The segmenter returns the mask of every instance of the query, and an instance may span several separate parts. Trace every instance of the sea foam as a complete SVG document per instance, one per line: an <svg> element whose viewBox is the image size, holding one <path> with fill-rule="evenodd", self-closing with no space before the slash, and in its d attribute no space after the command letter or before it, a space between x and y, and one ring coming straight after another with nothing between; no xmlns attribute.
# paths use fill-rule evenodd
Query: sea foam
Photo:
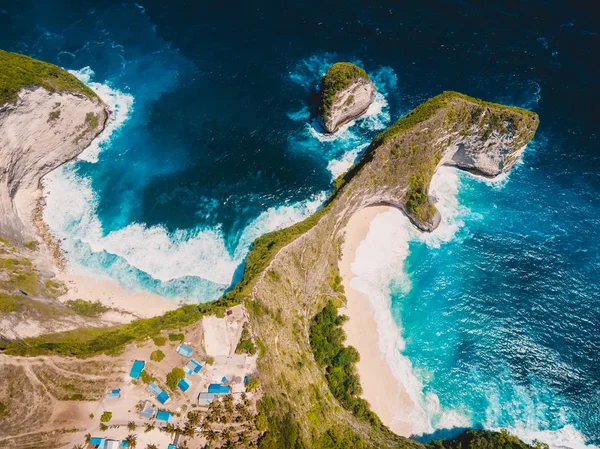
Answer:
<svg viewBox="0 0 600 449"><path fill-rule="evenodd" d="M415 405L410 416L397 417L412 422L412 431L416 434L431 433L438 428L462 427L469 424L469 418L456 410L444 410L440 405L439 399L432 393L424 394L422 381L414 371L410 360L402 354L406 344L402 338L402 330L391 314L391 296L390 285L393 284L395 290L408 291L411 287L410 280L404 269L404 263L409 253L409 242L415 240L424 240L428 245L437 246L451 239L462 224L460 218L464 210L458 206L457 198L459 179L455 169L442 167L435 174L431 183L431 193L442 216L442 221L439 227L430 234L425 235L416 230L405 215L397 209L392 209L375 217L372 221L367 237L357 248L356 258L350 269L356 276L351 283L352 287L368 296L373 307L379 333L379 346L394 374L410 396Z"/></svg>
<svg viewBox="0 0 600 449"><path fill-rule="evenodd" d="M43 181L46 199L43 217L53 235L60 243L67 260L67 267L71 272L90 275L108 275L133 290L149 288L168 295L165 285L174 284L175 293L181 292L181 279L186 279L184 289L199 296L195 300L204 301L215 299L231 284L236 270L244 260L254 239L265 233L289 226L314 213L327 196L322 192L300 202L282 204L265 210L244 229L231 255L227 249L225 237L220 227L187 229L171 231L160 225L150 227L143 223L131 223L120 229L105 233L97 212L99 198L93 188L92 179L78 173L75 162L71 162L50 173ZM133 113L134 97L114 89L108 85L92 81L94 73L89 67L72 73L102 97L111 110L110 119L101 135L78 158L87 162L97 163L100 153L109 147L111 140ZM196 286L189 286L189 278L197 278ZM140 285L142 278L147 285Z"/></svg>

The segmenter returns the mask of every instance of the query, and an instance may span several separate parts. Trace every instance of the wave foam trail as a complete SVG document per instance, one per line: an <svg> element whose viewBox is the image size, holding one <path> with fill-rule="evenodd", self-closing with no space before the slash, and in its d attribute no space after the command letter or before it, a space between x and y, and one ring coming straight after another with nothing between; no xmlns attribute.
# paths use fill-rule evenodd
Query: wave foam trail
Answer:
<svg viewBox="0 0 600 449"><path fill-rule="evenodd" d="M89 66L79 70L74 70L68 71L98 94L109 107L111 115L107 124L104 130L99 137L94 140L91 145L78 156L78 159L93 163L98 162L98 157L104 145L108 143L113 133L121 127L129 117L133 109L134 98L131 94L126 94L118 90L114 89L107 84L103 84L92 81L94 74L93 70Z"/></svg>
<svg viewBox="0 0 600 449"><path fill-rule="evenodd" d="M531 429L524 426L517 426L508 428L509 433L516 435L523 441L529 444L534 444L536 440L543 442L549 445L550 449L600 449L599 446L586 443L586 438L571 424L569 424L557 430L543 430ZM500 431L502 428L492 428L492 430Z"/></svg>
<svg viewBox="0 0 600 449"><path fill-rule="evenodd" d="M411 287L410 280L404 271L404 263L409 253L409 242L418 239L425 241L429 245L436 246L451 239L462 224L460 217L464 210L458 207L457 195L459 180L456 170L443 166L434 176L431 185L431 191L435 198L435 202L442 215L443 219L438 229L426 237L416 230L405 215L397 209L392 209L375 217L371 223L368 235L357 249L356 258L351 267L352 271L357 277L352 280L351 286L369 297L372 305L379 332L379 348L384 355L395 376L410 396L415 405L410 416L396 417L405 421L410 420L414 434L432 433L435 429L467 426L470 422L469 417L459 411L443 409L436 395L432 393L424 394L422 382L414 371L410 360L402 354L406 344L401 336L402 332L391 313L391 293L390 286L401 291L409 291Z"/></svg>
<svg viewBox="0 0 600 449"><path fill-rule="evenodd" d="M313 213L325 199L324 192L306 201L268 209L246 227L232 257L227 250L223 234L219 228L169 231L161 226L148 227L144 224L134 223L104 236L101 224L96 212L98 202L89 179L77 175L70 166L65 166L44 178L44 188L50 193L47 197L47 206L44 210L44 219L61 242L65 252L73 257L69 257L69 270L89 272L89 259L107 253L120 257L129 265L148 274L157 280L165 282L188 276L197 277L226 288L231 282L236 268L244 259L253 240L262 234L288 226ZM215 297L205 297L201 300L215 299Z"/></svg>

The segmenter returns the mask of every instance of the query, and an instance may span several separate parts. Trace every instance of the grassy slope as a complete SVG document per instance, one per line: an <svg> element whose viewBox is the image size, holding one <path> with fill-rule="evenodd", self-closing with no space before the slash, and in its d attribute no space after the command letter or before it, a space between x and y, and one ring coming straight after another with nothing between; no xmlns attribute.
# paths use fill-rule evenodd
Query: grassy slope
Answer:
<svg viewBox="0 0 600 449"><path fill-rule="evenodd" d="M159 318L143 320L109 329L85 329L11 343L5 350L10 354L28 355L49 354L87 356L101 352L111 352L136 339L155 334L162 329L179 327L197 320L203 315L246 300L261 351L260 370L266 397L262 410L269 424L262 447L360 447L423 447L418 443L399 437L352 416L332 396L322 371L315 363L308 340L311 319L325 303L327 298L339 295L328 286L332 273L336 273L339 254L340 232L352 211L362 206L361 198L376 193L403 198L412 173L421 173L425 193L443 145L428 145L436 136L424 131L429 128L464 132L471 125L468 113L485 106L501 116L513 118L518 127L531 128L517 137L526 142L532 137L536 128L525 121L533 117L529 111L487 103L452 92L447 92L428 101L379 135L358 163L334 182L334 190L322 208L308 219L289 228L264 235L256 240L246 262L243 279L234 289L217 302L198 307L186 306Z"/></svg>
<svg viewBox="0 0 600 449"><path fill-rule="evenodd" d="M17 94L21 89L36 86L40 86L52 92L70 92L83 95L91 99L99 99L93 91L79 81L76 77L55 65L33 59L23 55L0 50L0 106L17 100Z"/></svg>
<svg viewBox="0 0 600 449"><path fill-rule="evenodd" d="M321 79L320 86L320 91L321 101L319 109L320 114L324 117L329 116L330 109L334 102L336 94L350 85L353 80L357 78L364 78L369 79L368 74L361 68L351 63L345 62L339 62L332 65Z"/></svg>
<svg viewBox="0 0 600 449"><path fill-rule="evenodd" d="M433 208L427 196L430 179L445 149L462 136L480 131L482 142L486 137L485 130L505 120L512 122L516 131L513 143L515 150L531 139L537 126L536 115L520 109L487 103L453 92L447 92L426 102L376 138L360 161L345 175L335 181L335 189L325 206L312 217L288 229L268 234L257 239L247 260L244 279L231 294L254 298L248 303L254 330L266 349L260 363L263 387L270 401L264 409L270 423L270 441L263 447L285 447L281 435L292 432L299 447L343 447L342 441L354 438L352 445L367 447L417 447L418 443L395 436L384 428L378 428L344 410L331 394L323 370L314 361L308 337L312 318L332 298L340 298L340 294L330 287L329 281L336 272L344 224L353 212L373 202L387 202L410 212L410 194L417 186L421 195L415 207ZM413 216L414 221L429 218ZM481 120L483 109L487 110L485 118Z"/></svg>

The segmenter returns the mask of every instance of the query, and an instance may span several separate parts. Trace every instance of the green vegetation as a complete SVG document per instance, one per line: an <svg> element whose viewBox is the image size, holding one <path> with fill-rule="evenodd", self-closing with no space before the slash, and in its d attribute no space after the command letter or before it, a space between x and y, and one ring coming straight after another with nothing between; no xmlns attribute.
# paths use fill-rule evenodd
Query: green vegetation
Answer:
<svg viewBox="0 0 600 449"><path fill-rule="evenodd" d="M28 338L23 341L0 342L0 349L5 349L5 353L9 355L34 356L48 354L77 357L88 357L102 353L109 354L115 354L128 343L157 335L163 330L180 328L195 323L205 315L213 314L218 310L223 310L235 304L235 298L223 299L214 302L197 305L185 305L175 310L166 312L163 316L137 320L127 324L105 328L83 328L60 333L48 334L33 338Z"/></svg>
<svg viewBox="0 0 600 449"><path fill-rule="evenodd" d="M112 412L106 411L104 411L101 416L100 418L100 422L102 423L106 423L111 421L110 420L112 419Z"/></svg>
<svg viewBox="0 0 600 449"><path fill-rule="evenodd" d="M150 358L151 360L156 362L160 362L165 358L165 354L160 350L156 350L151 353Z"/></svg>
<svg viewBox="0 0 600 449"><path fill-rule="evenodd" d="M31 251L34 251L38 249L38 242L36 241L28 241L24 243L24 247Z"/></svg>
<svg viewBox="0 0 600 449"><path fill-rule="evenodd" d="M238 354L242 354L242 353L254 355L256 352L256 348L252 340L249 331L248 324L246 321L243 326L242 334L239 342L236 348L235 352Z"/></svg>
<svg viewBox="0 0 600 449"><path fill-rule="evenodd" d="M157 335L152 338L155 345L161 347L165 345L167 341L167 338L163 336L159 335Z"/></svg>
<svg viewBox="0 0 600 449"><path fill-rule="evenodd" d="M50 123L56 120L60 117L60 110L54 110L49 113L47 122Z"/></svg>
<svg viewBox="0 0 600 449"><path fill-rule="evenodd" d="M64 294L67 290L65 285L61 282L48 279L48 280L45 281L44 285L46 289L50 295L55 297Z"/></svg>
<svg viewBox="0 0 600 449"><path fill-rule="evenodd" d="M166 383L169 388L173 391L176 391L177 385L178 382L185 377L185 373L182 368L178 367L174 367L171 372L167 374L166 379Z"/></svg>
<svg viewBox="0 0 600 449"><path fill-rule="evenodd" d="M97 317L112 309L104 305L98 300L94 301L90 301L81 299L77 299L75 300L70 300L66 302L66 306L77 314L82 316L91 317Z"/></svg>
<svg viewBox="0 0 600 449"><path fill-rule="evenodd" d="M340 62L332 65L321 79L320 86L321 103L319 109L320 114L324 117L328 117L332 106L335 100L336 94L350 85L352 81L358 78L362 78L369 79L368 74L361 68L351 63L345 62Z"/></svg>
<svg viewBox="0 0 600 449"><path fill-rule="evenodd" d="M480 430L469 430L451 440L435 441L427 445L427 449L494 449L498 448L507 449L548 449L548 445L537 442L532 446L526 444L520 441L517 437L510 434L504 430L501 432L495 432Z"/></svg>
<svg viewBox="0 0 600 449"><path fill-rule="evenodd" d="M414 109L385 130L377 135L373 141L372 146L378 146L390 140L411 129L418 124L427 120L435 115L440 109L444 107L451 101L457 98L483 107L489 107L501 111L513 112L517 114L531 119L537 117L536 113L521 108L496 104L478 99L453 91L444 91L443 93L431 98L424 103Z"/></svg>
<svg viewBox="0 0 600 449"><path fill-rule="evenodd" d="M38 276L31 261L27 258L19 257L15 255L15 257L0 258L0 272L4 273L3 279L0 282L0 289L7 291L15 291L20 290L30 295L35 295L38 291Z"/></svg>
<svg viewBox="0 0 600 449"><path fill-rule="evenodd" d="M342 405L353 413L357 417L368 420L373 426L382 427L381 422L376 414L371 411L368 403L363 399L359 397L362 391L359 378L354 364L359 360L359 355L355 348L343 346L346 337L342 327L347 318L339 315L337 309L331 300L323 309L314 318L310 327L310 343L317 365L325 370L325 376L331 391L335 398L339 400Z"/></svg>
<svg viewBox="0 0 600 449"><path fill-rule="evenodd" d="M23 306L23 302L21 298L17 296L9 295L4 294L0 293L0 312L5 313L9 313L16 312L21 310Z"/></svg>
<svg viewBox="0 0 600 449"><path fill-rule="evenodd" d="M18 93L21 89L36 86L40 86L51 92L70 92L83 95L91 99L99 99L95 93L81 82L74 76L66 71L55 65L36 60L23 55L0 50L0 106L6 103L16 101Z"/></svg>
<svg viewBox="0 0 600 449"><path fill-rule="evenodd" d="M259 387L260 383L259 379L254 375L250 375L248 381L246 385L246 390L249 391L253 391L257 389Z"/></svg>
<svg viewBox="0 0 600 449"><path fill-rule="evenodd" d="M185 337L184 338L184 334L180 333L174 334L174 333L167 334L170 341L176 341L183 342Z"/></svg>
<svg viewBox="0 0 600 449"><path fill-rule="evenodd" d="M140 374L140 379L141 379L143 383L148 384L151 382L156 381L156 378L150 374L145 370L141 370L143 371Z"/></svg>
<svg viewBox="0 0 600 449"><path fill-rule="evenodd" d="M10 414L10 410L9 405L3 402L0 402L0 417L8 417Z"/></svg>

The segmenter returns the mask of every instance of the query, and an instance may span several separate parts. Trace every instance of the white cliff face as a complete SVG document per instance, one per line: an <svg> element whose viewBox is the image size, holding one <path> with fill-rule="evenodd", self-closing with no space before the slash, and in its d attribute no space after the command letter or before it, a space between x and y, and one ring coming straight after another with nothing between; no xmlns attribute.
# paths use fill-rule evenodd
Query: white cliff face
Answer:
<svg viewBox="0 0 600 449"><path fill-rule="evenodd" d="M364 114L373 101L376 90L374 85L370 80L363 78L356 78L348 87L340 91L336 95L335 100L330 109L328 116L323 118L323 124L326 131L331 134L335 133L341 126L358 117Z"/></svg>
<svg viewBox="0 0 600 449"><path fill-rule="evenodd" d="M21 90L17 103L0 106L0 235L14 242L23 242L34 239L36 232L33 222L33 216L40 193L40 179L49 172L80 154L103 129L110 113L103 103L84 96L68 93L51 93L42 88Z"/></svg>

